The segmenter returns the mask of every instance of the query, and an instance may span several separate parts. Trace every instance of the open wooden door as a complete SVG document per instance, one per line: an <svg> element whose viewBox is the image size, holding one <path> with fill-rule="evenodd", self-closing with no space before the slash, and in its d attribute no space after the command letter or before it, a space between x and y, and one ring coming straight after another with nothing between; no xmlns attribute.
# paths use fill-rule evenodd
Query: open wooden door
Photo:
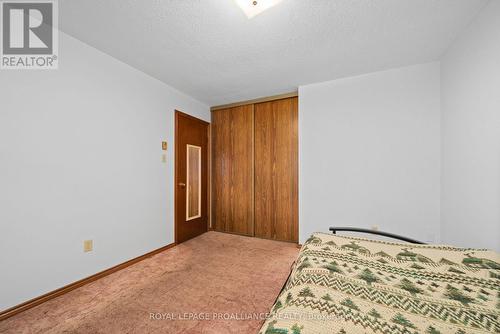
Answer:
<svg viewBox="0 0 500 334"><path fill-rule="evenodd" d="M176 110L175 117L175 242L180 243L197 236L207 231L208 227L208 163L208 137L209 123Z"/></svg>

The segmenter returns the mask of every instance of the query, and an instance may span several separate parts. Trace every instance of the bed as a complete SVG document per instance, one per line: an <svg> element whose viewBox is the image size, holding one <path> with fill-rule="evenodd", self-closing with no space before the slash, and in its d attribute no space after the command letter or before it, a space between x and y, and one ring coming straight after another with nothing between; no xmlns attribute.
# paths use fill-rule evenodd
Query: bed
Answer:
<svg viewBox="0 0 500 334"><path fill-rule="evenodd" d="M402 239L407 242L397 242L321 233L314 233L303 245L289 277L271 310L259 333L264 334L298 334L321 333L345 334L358 333L416 333L445 334L500 333L500 255L488 250L458 248L444 245L426 245L414 240L385 233L386 236ZM333 228L334 233L339 229Z"/></svg>

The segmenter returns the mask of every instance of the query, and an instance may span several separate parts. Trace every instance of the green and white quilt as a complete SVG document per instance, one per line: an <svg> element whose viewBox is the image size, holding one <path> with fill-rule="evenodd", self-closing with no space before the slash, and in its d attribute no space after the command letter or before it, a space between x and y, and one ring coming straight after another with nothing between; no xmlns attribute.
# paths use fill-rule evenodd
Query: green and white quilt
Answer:
<svg viewBox="0 0 500 334"><path fill-rule="evenodd" d="M492 251L458 248L447 246L398 243L319 233L315 233L303 245L288 282L271 310L271 314L260 330L260 334L359 333L416 333L445 334L500 333L500 255Z"/></svg>

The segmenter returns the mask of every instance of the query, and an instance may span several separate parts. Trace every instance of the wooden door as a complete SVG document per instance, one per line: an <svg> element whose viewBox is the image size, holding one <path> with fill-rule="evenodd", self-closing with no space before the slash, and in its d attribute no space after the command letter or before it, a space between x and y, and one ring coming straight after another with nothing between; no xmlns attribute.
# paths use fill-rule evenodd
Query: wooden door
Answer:
<svg viewBox="0 0 500 334"><path fill-rule="evenodd" d="M255 104L255 236L278 240L298 242L298 97L279 100Z"/></svg>
<svg viewBox="0 0 500 334"><path fill-rule="evenodd" d="M175 116L175 242L180 243L197 236L207 231L208 215L208 175L207 171L208 167L208 127L209 123L178 111L176 111Z"/></svg>
<svg viewBox="0 0 500 334"><path fill-rule="evenodd" d="M213 221L215 230L253 236L254 230L254 149L253 129L254 121L253 105L245 105L232 108L212 111L212 138L213 166L212 195Z"/></svg>

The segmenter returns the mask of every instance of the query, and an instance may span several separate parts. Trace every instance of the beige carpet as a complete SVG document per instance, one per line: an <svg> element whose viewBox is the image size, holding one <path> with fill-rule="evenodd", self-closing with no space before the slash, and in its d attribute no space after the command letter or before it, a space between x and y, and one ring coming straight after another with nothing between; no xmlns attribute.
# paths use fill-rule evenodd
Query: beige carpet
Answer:
<svg viewBox="0 0 500 334"><path fill-rule="evenodd" d="M0 333L211 333L215 334L234 333L256 333L263 322L256 314L268 312L288 275L290 267L298 253L298 247L293 244L239 236L215 232L209 232L141 262L15 316L0 322ZM156 319L151 320L151 312Z"/></svg>

